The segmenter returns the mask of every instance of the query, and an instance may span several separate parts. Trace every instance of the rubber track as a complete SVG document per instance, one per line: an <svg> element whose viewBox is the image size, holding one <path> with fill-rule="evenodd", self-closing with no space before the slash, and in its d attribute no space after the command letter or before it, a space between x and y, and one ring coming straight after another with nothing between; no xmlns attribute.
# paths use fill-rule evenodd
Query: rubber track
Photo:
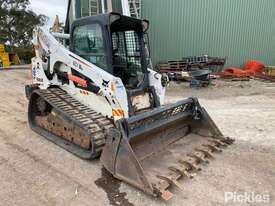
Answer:
<svg viewBox="0 0 275 206"><path fill-rule="evenodd" d="M93 158L99 156L105 144L105 132L109 129L114 127L113 123L110 120L86 106L81 103L59 88L52 88L44 90L36 90L35 92L54 108L60 114L65 118L69 120L73 124L78 126L87 132L92 139L92 143L94 146L94 151Z"/></svg>

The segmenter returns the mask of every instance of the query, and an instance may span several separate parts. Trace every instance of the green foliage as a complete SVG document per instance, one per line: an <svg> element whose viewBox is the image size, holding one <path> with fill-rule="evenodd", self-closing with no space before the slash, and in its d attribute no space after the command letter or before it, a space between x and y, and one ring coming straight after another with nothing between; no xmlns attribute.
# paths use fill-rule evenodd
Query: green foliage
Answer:
<svg viewBox="0 0 275 206"><path fill-rule="evenodd" d="M31 58L33 58L35 56L34 51L32 47L14 47L13 50L13 52L17 54L22 64L30 64L31 62Z"/></svg>
<svg viewBox="0 0 275 206"><path fill-rule="evenodd" d="M9 41L12 46L23 47L28 47L31 45L31 41L33 29L37 26L43 26L47 20L47 17L43 15L38 15L28 9L29 4L30 4L29 0L0 0L0 42L4 43Z"/></svg>

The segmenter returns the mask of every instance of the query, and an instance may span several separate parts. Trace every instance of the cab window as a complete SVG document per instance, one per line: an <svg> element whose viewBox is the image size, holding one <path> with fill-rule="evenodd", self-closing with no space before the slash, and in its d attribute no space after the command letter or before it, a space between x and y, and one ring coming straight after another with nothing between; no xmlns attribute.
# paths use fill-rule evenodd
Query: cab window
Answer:
<svg viewBox="0 0 275 206"><path fill-rule="evenodd" d="M90 62L94 64L102 69L106 70L107 66L106 56L105 51L103 35L102 29L100 25L98 24L91 24L87 25L79 26L74 29L73 36L73 44L74 52L78 55Z"/></svg>

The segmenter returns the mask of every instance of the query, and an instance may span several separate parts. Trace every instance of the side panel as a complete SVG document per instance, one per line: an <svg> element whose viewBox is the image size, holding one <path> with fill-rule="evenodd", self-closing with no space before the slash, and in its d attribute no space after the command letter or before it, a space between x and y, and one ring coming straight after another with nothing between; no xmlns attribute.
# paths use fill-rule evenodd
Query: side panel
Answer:
<svg viewBox="0 0 275 206"><path fill-rule="evenodd" d="M110 118L112 117L112 108L108 102L104 97L97 95L91 92L86 91L75 87L74 85L69 85L71 86L61 86L62 89L79 101L93 110L101 114Z"/></svg>

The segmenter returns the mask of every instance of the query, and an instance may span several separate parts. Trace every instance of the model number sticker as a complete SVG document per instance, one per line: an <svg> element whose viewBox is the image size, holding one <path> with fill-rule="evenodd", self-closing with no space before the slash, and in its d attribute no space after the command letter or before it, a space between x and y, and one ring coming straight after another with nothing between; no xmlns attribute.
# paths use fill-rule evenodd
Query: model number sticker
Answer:
<svg viewBox="0 0 275 206"><path fill-rule="evenodd" d="M73 66L77 67L78 69L83 70L82 65L75 61L73 61Z"/></svg>

